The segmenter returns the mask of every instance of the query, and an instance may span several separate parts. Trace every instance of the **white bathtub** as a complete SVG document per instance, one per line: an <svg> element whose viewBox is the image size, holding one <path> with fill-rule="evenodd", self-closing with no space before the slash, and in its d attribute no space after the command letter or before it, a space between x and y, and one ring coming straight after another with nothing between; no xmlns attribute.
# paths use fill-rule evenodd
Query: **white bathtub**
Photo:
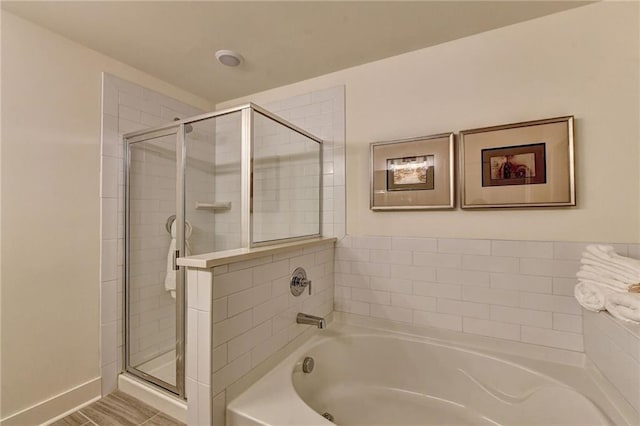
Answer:
<svg viewBox="0 0 640 426"><path fill-rule="evenodd" d="M330 413L337 425L481 425L485 424L528 425L579 425L636 424L621 397L602 392L607 385L597 375L581 366L582 355L485 338L467 337L458 333L435 331L437 338L400 333L348 324L333 321L328 329L320 331L271 371L232 401L227 406L227 426L263 425L332 425L321 414ZM302 360L309 356L315 360L315 367L311 373L302 373ZM564 363L540 360L550 357Z"/></svg>

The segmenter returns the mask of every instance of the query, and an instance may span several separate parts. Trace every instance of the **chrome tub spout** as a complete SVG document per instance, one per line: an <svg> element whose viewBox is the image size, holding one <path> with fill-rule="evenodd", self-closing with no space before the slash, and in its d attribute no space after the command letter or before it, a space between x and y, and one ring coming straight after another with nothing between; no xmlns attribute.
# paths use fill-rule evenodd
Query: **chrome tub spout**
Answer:
<svg viewBox="0 0 640 426"><path fill-rule="evenodd" d="M324 318L303 313L298 313L296 319L296 323L301 324L313 325L321 329L326 328L326 322Z"/></svg>

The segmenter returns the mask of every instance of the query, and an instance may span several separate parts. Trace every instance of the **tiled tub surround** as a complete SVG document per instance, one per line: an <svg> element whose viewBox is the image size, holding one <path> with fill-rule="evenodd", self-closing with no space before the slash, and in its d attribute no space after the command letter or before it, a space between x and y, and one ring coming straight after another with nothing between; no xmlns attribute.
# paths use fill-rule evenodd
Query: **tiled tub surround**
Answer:
<svg viewBox="0 0 640 426"><path fill-rule="evenodd" d="M300 242L299 248L286 248L271 254L267 251L257 257L226 264L224 260L217 259L217 266L211 269L188 269L187 298L188 302L187 325L186 385L188 402L188 424L199 425L211 424L224 425L226 400L229 389L258 368L273 355L308 330L310 326L296 324L295 318L298 311L325 317L332 312L334 296L334 240L327 241ZM312 283L312 294L304 293L299 297L292 296L289 291L289 280L294 269L300 266L305 268Z"/></svg>
<svg viewBox="0 0 640 426"><path fill-rule="evenodd" d="M585 350L587 357L597 366L600 371L624 397L635 410L640 414L640 325L620 322L606 313L596 313L584 310L584 328Z"/></svg>
<svg viewBox="0 0 640 426"><path fill-rule="evenodd" d="M584 351L582 310L572 295L580 258L586 243L388 237L368 236L348 236L336 244L336 283L335 310L410 324L441 328L576 351ZM616 251L624 256L638 253L638 245L615 244Z"/></svg>

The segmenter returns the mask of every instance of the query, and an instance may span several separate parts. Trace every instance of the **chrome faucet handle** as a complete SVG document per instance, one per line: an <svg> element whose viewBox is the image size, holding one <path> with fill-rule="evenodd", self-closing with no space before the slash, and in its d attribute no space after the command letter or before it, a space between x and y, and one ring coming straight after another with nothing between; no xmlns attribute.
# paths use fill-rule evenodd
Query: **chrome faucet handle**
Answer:
<svg viewBox="0 0 640 426"><path fill-rule="evenodd" d="M307 278L306 272L303 268L299 267L294 270L290 282L290 289L291 293L295 296L300 296L304 291L307 287L309 291L309 295L311 295L311 285L312 281Z"/></svg>

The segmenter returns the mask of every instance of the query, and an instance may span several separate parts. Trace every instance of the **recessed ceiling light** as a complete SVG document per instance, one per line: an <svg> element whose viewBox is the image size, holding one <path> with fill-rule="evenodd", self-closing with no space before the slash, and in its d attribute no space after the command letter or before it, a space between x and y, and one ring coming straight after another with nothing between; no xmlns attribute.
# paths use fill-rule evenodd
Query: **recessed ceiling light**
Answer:
<svg viewBox="0 0 640 426"><path fill-rule="evenodd" d="M215 52L216 59L222 64L226 66L233 67L239 66L242 63L243 59L241 55L233 51L229 50L219 50Z"/></svg>

